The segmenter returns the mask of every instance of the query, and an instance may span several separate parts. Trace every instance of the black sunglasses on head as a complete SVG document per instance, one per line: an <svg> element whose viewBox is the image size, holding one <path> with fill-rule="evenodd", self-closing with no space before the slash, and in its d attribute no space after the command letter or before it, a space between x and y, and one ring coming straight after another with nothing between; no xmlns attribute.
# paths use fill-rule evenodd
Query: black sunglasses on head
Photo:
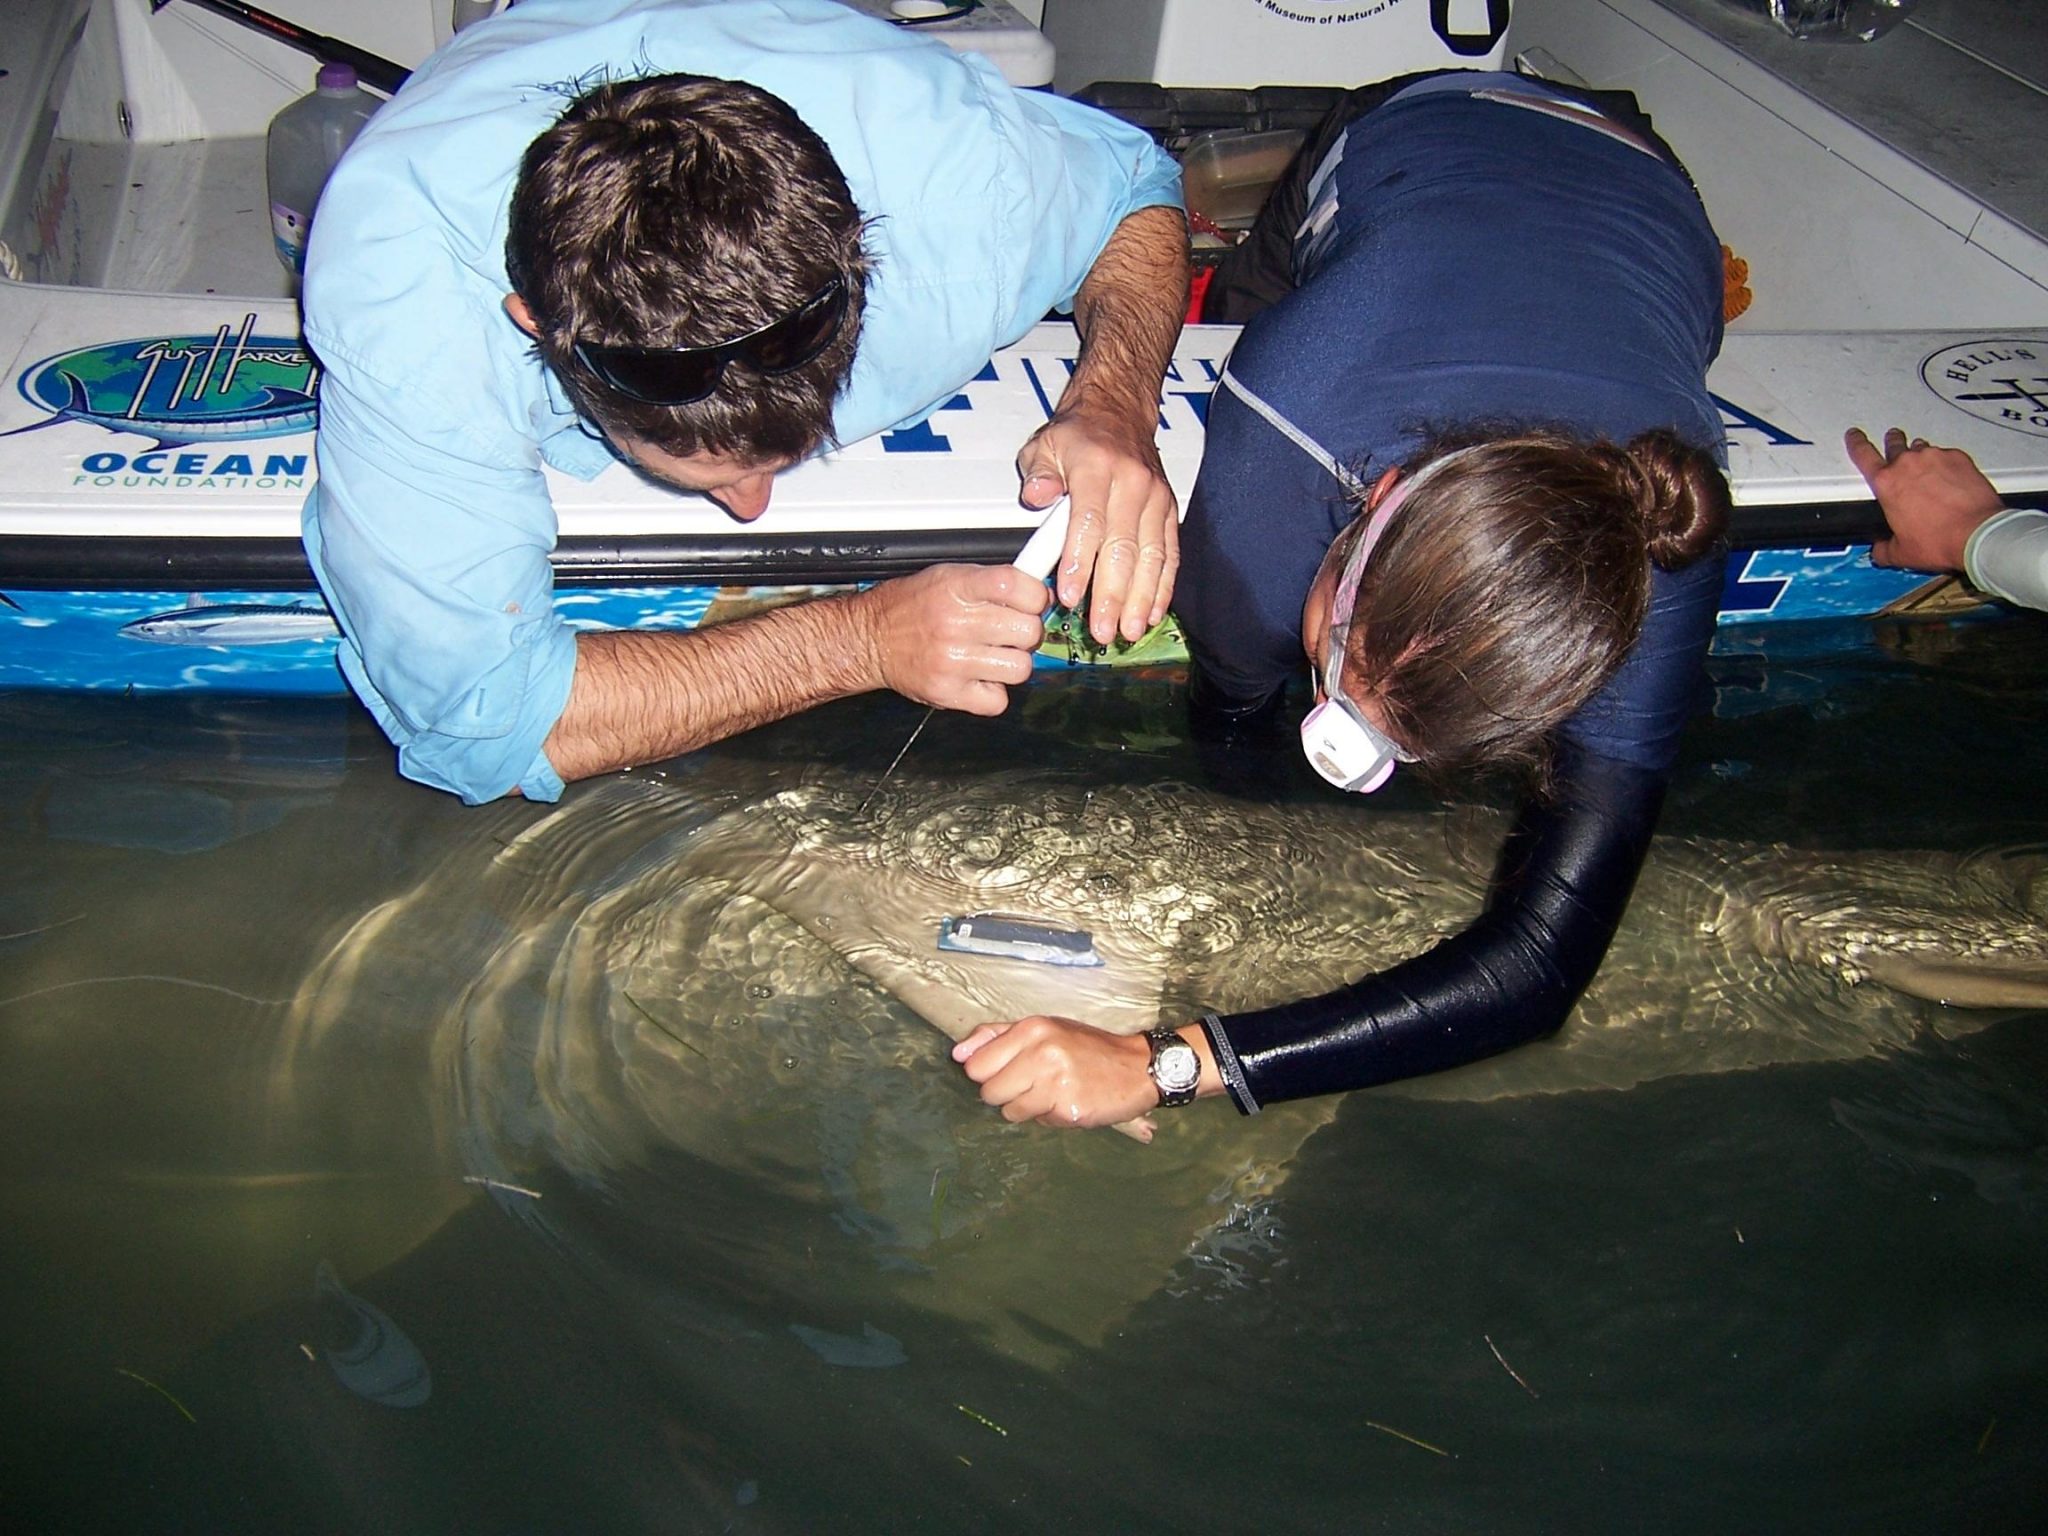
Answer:
<svg viewBox="0 0 2048 1536"><path fill-rule="evenodd" d="M701 401L716 389L729 363L740 362L758 374L772 376L787 373L815 359L836 339L847 312L848 294L844 279L836 275L794 311L739 337L706 346L670 347L612 346L573 341L572 352L604 385L648 405L679 406Z"/></svg>

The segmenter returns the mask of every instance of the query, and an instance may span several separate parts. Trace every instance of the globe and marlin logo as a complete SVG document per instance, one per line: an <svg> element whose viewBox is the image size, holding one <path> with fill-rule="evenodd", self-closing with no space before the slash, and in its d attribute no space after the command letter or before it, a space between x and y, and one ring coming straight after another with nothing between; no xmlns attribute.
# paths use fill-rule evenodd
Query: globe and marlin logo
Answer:
<svg viewBox="0 0 2048 1536"><path fill-rule="evenodd" d="M78 348L35 362L18 377L21 394L49 417L0 436L15 436L72 421L153 440L152 451L134 456L133 468L173 450L304 434L316 427L319 366L295 337L258 334L253 310L236 325L222 324L212 332L125 339ZM184 608L146 615L119 627L123 638L177 646L272 645L292 641L332 642L337 626L323 606L309 602L212 603L195 594ZM257 472L250 455L232 452L178 457L176 472L244 478ZM86 454L80 465L85 473L110 473L132 462L122 453ZM301 474L306 456L296 453L268 463ZM20 607L0 593L0 605Z"/></svg>
<svg viewBox="0 0 2048 1536"><path fill-rule="evenodd" d="M297 338L256 334L256 313L249 312L237 327L222 323L215 332L111 341L66 352L34 363L19 378L22 395L52 416L8 436L73 420L154 439L159 448L293 435L315 428L318 365Z"/></svg>

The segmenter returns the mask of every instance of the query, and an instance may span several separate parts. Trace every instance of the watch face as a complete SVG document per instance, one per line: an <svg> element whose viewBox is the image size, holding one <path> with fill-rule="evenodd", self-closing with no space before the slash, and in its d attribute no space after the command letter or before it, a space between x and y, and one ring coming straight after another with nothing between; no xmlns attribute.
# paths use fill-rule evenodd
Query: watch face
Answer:
<svg viewBox="0 0 2048 1536"><path fill-rule="evenodd" d="M1200 1066L1199 1057L1193 1048L1184 1041L1159 1049L1155 1064L1155 1080L1163 1091L1170 1093L1181 1092L1194 1087L1199 1080Z"/></svg>

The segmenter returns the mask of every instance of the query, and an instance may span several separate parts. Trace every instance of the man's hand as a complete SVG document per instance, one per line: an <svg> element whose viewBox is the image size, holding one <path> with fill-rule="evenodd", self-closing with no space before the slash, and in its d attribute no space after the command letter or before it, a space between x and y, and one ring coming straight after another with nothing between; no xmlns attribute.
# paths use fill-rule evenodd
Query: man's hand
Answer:
<svg viewBox="0 0 2048 1536"><path fill-rule="evenodd" d="M1025 444L1018 459L1024 505L1043 510L1063 491L1071 497L1070 533L1055 578L1059 601L1072 609L1088 594L1089 631L1098 643L1137 639L1166 615L1178 565L1177 506L1155 447L1162 379L1181 327L1188 286L1187 234L1183 215L1173 207L1149 207L1126 216L1106 243L1076 295L1075 320L1081 339L1080 355L1052 420Z"/></svg>
<svg viewBox="0 0 2048 1536"><path fill-rule="evenodd" d="M2004 509L1998 494L1965 451L1933 446L1924 439L1909 440L1901 428L1888 429L1881 452L1861 428L1852 428L1844 438L1849 458L1873 490L1892 532L1871 546L1874 565L1932 571L1961 571L1968 539L1984 521Z"/></svg>
<svg viewBox="0 0 2048 1536"><path fill-rule="evenodd" d="M569 703L545 742L545 752L565 781L672 757L831 700L888 686L922 703L984 715L999 715L1007 706L1007 686L1026 680L1043 633L1044 585L1013 567L938 566L855 593L806 602L694 631L611 631L580 634Z"/></svg>
<svg viewBox="0 0 2048 1536"><path fill-rule="evenodd" d="M1151 433L1136 433L1113 413L1077 408L1069 412L1064 404L1059 414L1027 442L1018 459L1024 505L1042 511L1063 493L1071 497L1069 535L1054 579L1061 604L1073 608L1088 593L1090 629L1098 643L1107 643L1118 634L1134 642L1166 615L1179 562L1177 500L1167 483Z"/></svg>
<svg viewBox="0 0 2048 1536"><path fill-rule="evenodd" d="M1001 715L1007 706L1007 687L1029 679L1035 650L1043 638L1042 614L1047 604L1044 583L1010 566L946 565L879 584L851 600L864 608L877 677L882 684L920 703L985 716Z"/></svg>
<svg viewBox="0 0 2048 1536"><path fill-rule="evenodd" d="M1032 1119L1052 1127L1097 1127L1132 1121L1159 1106L1159 1093L1149 1074L1150 1046L1142 1036L1119 1036L1067 1018L1035 1015L1009 1024L984 1024L954 1045L951 1055L980 1087L980 1097L1014 1124ZM1141 1139L1150 1140L1149 1126Z"/></svg>

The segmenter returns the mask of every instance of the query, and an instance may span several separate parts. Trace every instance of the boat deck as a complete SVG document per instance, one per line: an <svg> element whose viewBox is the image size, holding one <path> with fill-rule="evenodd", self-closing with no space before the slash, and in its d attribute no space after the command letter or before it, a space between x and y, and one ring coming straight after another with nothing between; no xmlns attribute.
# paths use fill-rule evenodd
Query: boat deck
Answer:
<svg viewBox="0 0 2048 1536"><path fill-rule="evenodd" d="M2048 139L2048 7L2003 0L1923 0L1898 27L1872 45L1807 43L1787 37L1762 15L1743 13L1722 0L1657 0L1664 8L1686 19L2015 224L2042 239L2048 239L2048 159L2039 149Z"/></svg>
<svg viewBox="0 0 2048 1536"><path fill-rule="evenodd" d="M120 211L109 223L116 233L96 286L121 291L202 295L219 293L267 299L291 298L297 286L274 253L262 205L265 182L265 140L259 136L133 144L112 166L113 185L108 189Z"/></svg>

